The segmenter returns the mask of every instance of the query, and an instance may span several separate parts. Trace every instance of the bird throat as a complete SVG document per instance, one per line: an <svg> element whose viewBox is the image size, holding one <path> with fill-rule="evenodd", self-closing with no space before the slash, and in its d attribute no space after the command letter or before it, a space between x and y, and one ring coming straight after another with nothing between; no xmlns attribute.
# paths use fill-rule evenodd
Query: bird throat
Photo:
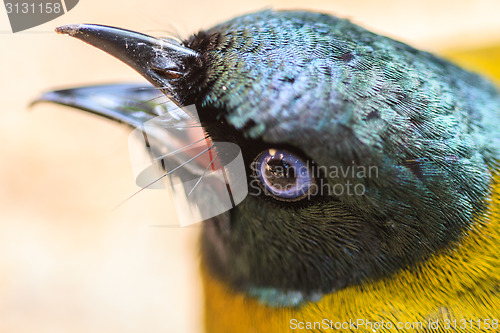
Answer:
<svg viewBox="0 0 500 333"><path fill-rule="evenodd" d="M427 324L432 320L451 320L465 318L472 320L479 320L492 316L492 308L488 304L500 304L500 293L496 284L490 282L498 279L500 262L500 176L496 175L488 207L484 215L473 222L474 227L460 242L458 246L441 250L427 260L412 268L403 270L381 279L368 281L324 294L317 300L309 300L297 306L272 306L263 299L253 297L247 292L237 290L213 275L204 258L202 257L201 268L205 297L205 324L207 332L288 332L296 325L303 328L308 324L320 323L326 325L364 320L361 324L388 322L420 322ZM496 306L496 317L500 316L500 309ZM490 301L486 302L476 302L481 299ZM387 318L386 313L391 313L391 318Z"/></svg>

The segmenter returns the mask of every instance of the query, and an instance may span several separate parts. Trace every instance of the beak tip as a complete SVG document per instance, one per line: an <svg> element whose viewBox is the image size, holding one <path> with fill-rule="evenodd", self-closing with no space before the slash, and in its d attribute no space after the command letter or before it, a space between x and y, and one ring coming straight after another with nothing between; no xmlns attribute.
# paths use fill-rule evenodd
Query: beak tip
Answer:
<svg viewBox="0 0 500 333"><path fill-rule="evenodd" d="M36 105L37 105L44 102L49 102L56 103L59 101L56 99L57 95L53 91L49 91L42 94L34 99L30 101L27 107L31 109L32 108Z"/></svg>
<svg viewBox="0 0 500 333"><path fill-rule="evenodd" d="M61 34L66 34L70 36L73 36L79 32L80 32L81 26L82 25L76 24L68 24L70 25L66 25L58 27L55 30L56 33Z"/></svg>
<svg viewBox="0 0 500 333"><path fill-rule="evenodd" d="M33 106L42 102L53 102L53 98L51 98L53 94L52 92L46 92L36 98L29 103L28 107L33 107Z"/></svg>

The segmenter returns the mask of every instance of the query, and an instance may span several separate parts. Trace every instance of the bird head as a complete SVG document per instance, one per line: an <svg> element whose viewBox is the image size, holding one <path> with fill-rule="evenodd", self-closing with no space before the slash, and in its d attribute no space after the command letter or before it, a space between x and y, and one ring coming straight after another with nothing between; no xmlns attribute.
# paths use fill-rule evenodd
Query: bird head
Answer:
<svg viewBox="0 0 500 333"><path fill-rule="evenodd" d="M248 196L232 209L203 223L202 255L211 273L234 289L248 293L272 305L297 305L338 289L386 277L402 269L412 269L440 251L451 251L474 227L473 220L480 217L486 205L499 148L497 122L500 103L498 91L487 80L432 55L386 37L374 34L348 21L319 13L284 11L265 11L242 16L200 32L179 43L112 27L85 24L60 27L57 32L70 35L101 49L129 65L178 105L195 105L203 129L213 141L233 142L241 148L248 187ZM124 110L111 117L134 126L154 113L146 110L137 116ZM57 92L50 99L57 102L64 93Z"/></svg>

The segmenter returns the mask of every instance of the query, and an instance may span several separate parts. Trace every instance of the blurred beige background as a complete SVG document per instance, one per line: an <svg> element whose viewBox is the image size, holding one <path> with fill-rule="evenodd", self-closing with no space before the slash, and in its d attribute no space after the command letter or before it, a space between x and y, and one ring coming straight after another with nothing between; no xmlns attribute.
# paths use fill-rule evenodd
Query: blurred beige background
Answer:
<svg viewBox="0 0 500 333"><path fill-rule="evenodd" d="M197 237L200 227L157 227L153 225L176 222L167 194L154 191L143 191L114 210L118 204L137 191L129 164L127 143L129 131L123 127L93 116L49 104L41 104L29 109L27 104L46 89L84 84L141 80L137 74L111 57L78 41L53 33L54 27L69 23L98 23L123 27L148 33L186 37L191 33L242 13L265 8L298 8L319 10L348 18L366 27L402 40L415 46L440 53L450 49L466 49L500 42L499 1L411 1L407 0L321 1L234 2L230 1L158 1L148 0L116 1L81 0L74 10L55 20L25 32L11 34L5 11L0 10L0 88L3 106L0 115L0 332L76 332L199 332L201 325L201 287L197 277Z"/></svg>

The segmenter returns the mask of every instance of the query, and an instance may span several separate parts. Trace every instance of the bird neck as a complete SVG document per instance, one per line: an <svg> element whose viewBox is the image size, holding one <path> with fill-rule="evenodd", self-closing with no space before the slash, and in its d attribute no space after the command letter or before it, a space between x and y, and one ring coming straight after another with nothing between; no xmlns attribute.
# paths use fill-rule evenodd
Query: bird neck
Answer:
<svg viewBox="0 0 500 333"><path fill-rule="evenodd" d="M359 285L354 285L323 296L320 301L293 308L278 308L265 305L244 293L234 291L212 276L202 261L201 267L205 296L205 323L207 332L287 332L291 329L313 324L324 325L367 319L372 322L391 321L394 326L398 322L421 322L424 327L429 324L429 320L439 320L442 326L448 320L471 320L465 324L478 329L477 320L500 317L500 292L498 288L500 271L500 176L496 175L487 210L482 216L477 218L471 230L456 246L440 251L424 262L410 269L402 270L388 277L375 281L366 281ZM319 326L315 328L327 328Z"/></svg>

